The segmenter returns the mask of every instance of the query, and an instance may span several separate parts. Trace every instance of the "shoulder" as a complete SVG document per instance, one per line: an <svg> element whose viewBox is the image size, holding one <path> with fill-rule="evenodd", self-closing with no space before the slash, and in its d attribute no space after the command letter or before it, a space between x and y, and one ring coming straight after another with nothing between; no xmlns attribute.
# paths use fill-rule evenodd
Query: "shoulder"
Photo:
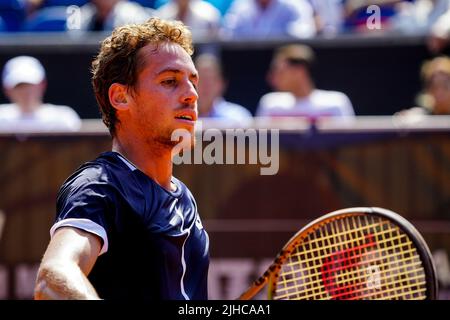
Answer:
<svg viewBox="0 0 450 320"><path fill-rule="evenodd" d="M229 11L228 9L224 16L231 15L238 15L243 16L249 13L253 13L257 12L257 9L255 4L253 0L241 0L239 1L233 1L230 6Z"/></svg>
<svg viewBox="0 0 450 320"><path fill-rule="evenodd" d="M266 94L262 96L259 102L259 107L264 108L277 108L282 107L280 108L293 106L295 103L295 98L291 93L285 92L272 92Z"/></svg>
<svg viewBox="0 0 450 320"><path fill-rule="evenodd" d="M18 114L18 109L16 105L14 104L0 104L0 118L3 119L8 118L14 116Z"/></svg>
<svg viewBox="0 0 450 320"><path fill-rule="evenodd" d="M115 26L121 25L129 23L139 23L143 22L152 16L154 16L156 11L150 8L146 8L135 2L127 1L121 1L115 6L113 14L114 18L116 21Z"/></svg>
<svg viewBox="0 0 450 320"><path fill-rule="evenodd" d="M176 5L174 2L170 1L169 1L158 8L156 10L158 15L164 18L166 18L175 14L176 10Z"/></svg>
<svg viewBox="0 0 450 320"><path fill-rule="evenodd" d="M67 187L78 188L86 186L101 185L105 185L114 186L117 182L119 176L125 173L128 169L124 167L124 164L121 164L119 159L115 158L112 152L104 152L99 157L94 160L87 162L82 165L64 182L63 187Z"/></svg>
<svg viewBox="0 0 450 320"><path fill-rule="evenodd" d="M307 1L303 0L278 0L278 4L279 6L284 8L290 10L290 11L301 12L304 10L312 10L312 8L311 4Z"/></svg>
<svg viewBox="0 0 450 320"><path fill-rule="evenodd" d="M5 110L9 108L13 108L15 109L17 108L15 104L9 103L5 104L0 104L0 110Z"/></svg>
<svg viewBox="0 0 450 320"><path fill-rule="evenodd" d="M342 92L337 91L327 90L315 89L311 95L312 100L317 100L321 102L330 102L336 105L345 105L350 104L350 100L346 94Z"/></svg>
<svg viewBox="0 0 450 320"><path fill-rule="evenodd" d="M330 109L328 108L334 109L335 115L354 116L355 114L351 101L345 93L337 91L325 90L315 89L311 95L311 99L314 104L317 108Z"/></svg>
<svg viewBox="0 0 450 320"><path fill-rule="evenodd" d="M81 125L81 120L79 116L75 110L68 106L62 105L44 104L37 113L39 113L39 117L47 127L47 129L50 128L53 130L63 130L76 131L80 129Z"/></svg>
<svg viewBox="0 0 450 320"><path fill-rule="evenodd" d="M348 99L347 95L342 92L338 91L329 90L315 89L312 94L313 96L323 98L345 99Z"/></svg>
<svg viewBox="0 0 450 320"><path fill-rule="evenodd" d="M252 118L252 115L250 111L246 108L238 104L224 100L223 100L218 103L216 108L218 112L223 114L226 116L234 117L247 118Z"/></svg>
<svg viewBox="0 0 450 320"><path fill-rule="evenodd" d="M431 113L429 109L422 107L421 107L416 106L411 108L402 110L394 114L395 116L408 117L425 116L430 114Z"/></svg>
<svg viewBox="0 0 450 320"><path fill-rule="evenodd" d="M219 10L213 5L212 4L205 1L192 1L192 5L194 9L195 13L205 18L212 19L210 20L215 20L219 19L221 15Z"/></svg>
<svg viewBox="0 0 450 320"><path fill-rule="evenodd" d="M65 116L69 116L79 118L79 117L75 110L72 108L68 106L64 105L56 105L47 103L43 105L41 109L42 111Z"/></svg>
<svg viewBox="0 0 450 320"><path fill-rule="evenodd" d="M64 183L61 189L68 188L73 188L77 189L86 186L90 185L108 183L110 180L110 174L109 169L107 164L95 160L93 161L87 162L80 166Z"/></svg>
<svg viewBox="0 0 450 320"><path fill-rule="evenodd" d="M121 1L123 2L119 2L116 6L117 12L122 12L126 13L131 12L136 12L141 11L145 9L143 6L138 3L129 1Z"/></svg>

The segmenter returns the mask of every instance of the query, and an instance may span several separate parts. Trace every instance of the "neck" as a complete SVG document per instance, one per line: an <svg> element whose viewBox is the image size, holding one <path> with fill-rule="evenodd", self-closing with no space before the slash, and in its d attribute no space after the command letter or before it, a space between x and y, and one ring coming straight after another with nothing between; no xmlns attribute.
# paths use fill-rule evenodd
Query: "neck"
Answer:
<svg viewBox="0 0 450 320"><path fill-rule="evenodd" d="M40 101L34 101L30 102L27 102L17 103L17 105L20 109L22 113L26 114L27 113L31 113L35 111L40 108L40 107L43 103Z"/></svg>
<svg viewBox="0 0 450 320"><path fill-rule="evenodd" d="M121 154L141 171L151 178L162 187L170 191L174 191L176 187L171 184L172 173L173 169L171 151L168 147L164 148L155 144L154 146L147 146L144 148L140 145L135 143L131 140L115 137L113 139L113 143L112 150Z"/></svg>
<svg viewBox="0 0 450 320"><path fill-rule="evenodd" d="M314 89L314 86L311 81L306 80L306 81L292 90L292 92L296 98L304 98L310 95Z"/></svg>

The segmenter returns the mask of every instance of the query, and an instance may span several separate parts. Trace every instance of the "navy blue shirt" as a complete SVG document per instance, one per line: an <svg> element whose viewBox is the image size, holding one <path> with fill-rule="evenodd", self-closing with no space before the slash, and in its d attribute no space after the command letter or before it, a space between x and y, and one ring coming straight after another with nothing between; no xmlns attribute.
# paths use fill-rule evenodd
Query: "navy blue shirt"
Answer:
<svg viewBox="0 0 450 320"><path fill-rule="evenodd" d="M96 234L104 240L102 250L91 272L88 277L102 299L114 299L163 300L170 299L207 299L207 277L209 262L209 241L208 236L202 225L194 198L186 186L176 178L171 178L176 187L176 191L170 192L163 188L116 152L105 152L93 161L85 164L66 180L59 192L57 202L57 220L50 233L62 226L71 226Z"/></svg>

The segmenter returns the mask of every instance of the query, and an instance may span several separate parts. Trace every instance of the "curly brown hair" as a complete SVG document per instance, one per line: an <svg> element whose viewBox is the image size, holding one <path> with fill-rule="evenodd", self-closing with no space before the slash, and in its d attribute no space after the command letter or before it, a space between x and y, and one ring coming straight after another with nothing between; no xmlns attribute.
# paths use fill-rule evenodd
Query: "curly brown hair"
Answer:
<svg viewBox="0 0 450 320"><path fill-rule="evenodd" d="M114 83L119 83L128 86L129 89L133 90L137 81L139 70L143 62L139 59L138 50L149 44L153 44L157 45L163 42L172 42L181 46L189 55L193 55L192 35L188 28L180 21L169 21L156 18L152 18L142 24L132 24L116 28L111 35L104 40L101 45L100 52L92 63L92 83L97 102L102 115L103 121L108 128L112 136L114 136L116 125L118 121L115 108L111 104L109 98L109 88Z"/></svg>

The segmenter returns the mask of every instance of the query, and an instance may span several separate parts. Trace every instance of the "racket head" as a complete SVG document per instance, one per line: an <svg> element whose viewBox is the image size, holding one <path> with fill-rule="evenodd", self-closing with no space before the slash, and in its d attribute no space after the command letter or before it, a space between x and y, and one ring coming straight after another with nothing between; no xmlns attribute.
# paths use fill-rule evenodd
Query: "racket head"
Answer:
<svg viewBox="0 0 450 320"><path fill-rule="evenodd" d="M315 220L303 228L293 236L280 253L269 277L269 299L307 300L311 299L374 300L427 300L437 299L437 279L431 253L424 239L412 224L395 212L381 208L360 207L344 209L332 212Z"/></svg>

